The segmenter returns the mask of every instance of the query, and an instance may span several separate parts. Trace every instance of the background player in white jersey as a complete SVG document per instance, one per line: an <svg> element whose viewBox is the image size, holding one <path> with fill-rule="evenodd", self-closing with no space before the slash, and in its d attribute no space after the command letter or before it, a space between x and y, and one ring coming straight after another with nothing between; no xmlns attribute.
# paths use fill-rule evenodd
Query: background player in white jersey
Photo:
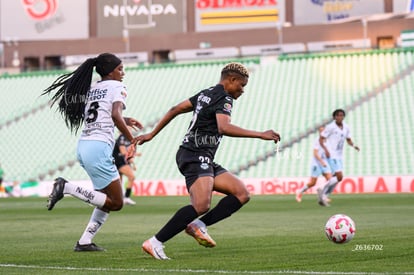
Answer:
<svg viewBox="0 0 414 275"><path fill-rule="evenodd" d="M318 128L318 136L315 140L313 146L313 153L311 161L311 174L310 181L304 187L297 191L296 196L296 201L301 203L303 193L307 191L310 188L316 185L318 177L322 174L328 182L332 176L330 167L324 150L320 144L320 140L319 136L326 127L322 126Z"/></svg>
<svg viewBox="0 0 414 275"><path fill-rule="evenodd" d="M320 136L320 143L324 150L329 162L332 172L335 175L330 179L322 190L318 190L319 202L322 205L328 206L329 205L327 201L328 197L333 191L335 187L343 178L343 148L345 142L359 152L359 147L354 144L352 140L349 126L345 123L343 121L346 115L344 109L337 109L332 113L334 121L328 124ZM327 142L323 142L325 138Z"/></svg>
<svg viewBox="0 0 414 275"><path fill-rule="evenodd" d="M100 251L105 250L94 244L92 240L107 218L110 211L119 211L123 205L123 199L122 188L118 172L113 162L112 154L115 141L114 134L115 125L130 142L136 142L127 126L142 128L142 124L132 118L123 117L122 112L125 108L126 88L122 83L124 75L123 65L120 59L111 53L104 53L94 58L89 58L72 73L65 74L56 79L45 91L43 95L56 91L52 98L53 103L58 102L58 109L71 131L76 133L82 124L84 124L77 148L77 156L81 166L85 169L92 181L94 191L68 182L60 177L56 179L47 204L48 210L52 210L54 206L65 194L69 194L96 207L84 232L74 248L75 251ZM93 69L101 76L101 80L91 85Z"/></svg>

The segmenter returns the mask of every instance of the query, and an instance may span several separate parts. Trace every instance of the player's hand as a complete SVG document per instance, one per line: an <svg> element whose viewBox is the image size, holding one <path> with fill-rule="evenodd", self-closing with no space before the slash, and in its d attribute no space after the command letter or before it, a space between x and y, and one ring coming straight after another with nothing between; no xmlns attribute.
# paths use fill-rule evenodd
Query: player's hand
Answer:
<svg viewBox="0 0 414 275"><path fill-rule="evenodd" d="M128 118L126 121L126 123L127 125L132 127L135 130L139 129L143 129L143 125L137 120L133 118Z"/></svg>
<svg viewBox="0 0 414 275"><path fill-rule="evenodd" d="M152 140L153 136L149 133L147 134L141 135L135 138L136 140L136 144L140 145L144 144L144 143L149 141Z"/></svg>
<svg viewBox="0 0 414 275"><path fill-rule="evenodd" d="M136 147L135 143L136 144L135 137L129 146L128 145L127 153L125 157L126 157L127 162L135 156Z"/></svg>
<svg viewBox="0 0 414 275"><path fill-rule="evenodd" d="M262 139L267 140L272 140L276 143L278 143L280 140L280 136L279 134L272 130L269 130L262 132L261 137Z"/></svg>
<svg viewBox="0 0 414 275"><path fill-rule="evenodd" d="M355 150L359 152L360 150L360 148L358 146L354 145L353 147Z"/></svg>
<svg viewBox="0 0 414 275"><path fill-rule="evenodd" d="M327 158L330 158L330 154L328 150L325 150L325 154Z"/></svg>

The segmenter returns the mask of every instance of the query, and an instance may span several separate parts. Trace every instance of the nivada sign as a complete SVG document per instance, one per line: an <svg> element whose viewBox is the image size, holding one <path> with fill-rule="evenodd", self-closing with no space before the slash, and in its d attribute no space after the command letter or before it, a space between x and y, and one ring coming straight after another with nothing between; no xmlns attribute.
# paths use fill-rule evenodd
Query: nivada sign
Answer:
<svg viewBox="0 0 414 275"><path fill-rule="evenodd" d="M184 20L184 13L183 0L151 0L99 0L97 3L97 16L98 24L97 33L99 37L121 37L123 29L128 29L131 36L152 33L176 33L185 31Z"/></svg>
<svg viewBox="0 0 414 275"><path fill-rule="evenodd" d="M284 22L284 1L274 0L197 0L195 7L196 31L214 31L253 28L276 27L277 22Z"/></svg>

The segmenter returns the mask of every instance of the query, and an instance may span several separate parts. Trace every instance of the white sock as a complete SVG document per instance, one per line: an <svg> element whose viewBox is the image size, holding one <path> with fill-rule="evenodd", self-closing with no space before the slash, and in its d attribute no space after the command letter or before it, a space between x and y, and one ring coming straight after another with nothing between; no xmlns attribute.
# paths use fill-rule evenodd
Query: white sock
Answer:
<svg viewBox="0 0 414 275"><path fill-rule="evenodd" d="M192 223L197 225L197 226L202 228L206 228L206 226L204 222L199 219L195 219Z"/></svg>
<svg viewBox="0 0 414 275"><path fill-rule="evenodd" d="M65 182L64 192L65 194L69 194L83 201L91 204L100 208L104 206L107 196L103 193L98 191L92 190L87 189L67 182L66 184Z"/></svg>
<svg viewBox="0 0 414 275"><path fill-rule="evenodd" d="M336 176L333 177L327 182L323 191L325 192L322 192L326 195L331 194L334 189L336 185L338 182L338 180Z"/></svg>
<svg viewBox="0 0 414 275"><path fill-rule="evenodd" d="M152 238L151 236L150 242L155 245L157 246L161 246L162 245L162 241L161 243L154 235Z"/></svg>
<svg viewBox="0 0 414 275"><path fill-rule="evenodd" d="M95 208L93 212L89 222L86 228L79 241L79 244L83 245L92 243L92 240L106 220L109 214L109 213L103 211L97 208Z"/></svg>
<svg viewBox="0 0 414 275"><path fill-rule="evenodd" d="M300 193L303 193L309 189L309 188L306 184L300 191Z"/></svg>

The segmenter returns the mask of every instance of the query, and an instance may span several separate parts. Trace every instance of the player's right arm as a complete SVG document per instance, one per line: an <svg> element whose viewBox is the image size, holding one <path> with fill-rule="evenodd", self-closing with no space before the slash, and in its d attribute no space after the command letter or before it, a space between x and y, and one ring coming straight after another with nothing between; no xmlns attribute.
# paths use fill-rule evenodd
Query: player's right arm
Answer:
<svg viewBox="0 0 414 275"><path fill-rule="evenodd" d="M313 152L313 154L315 158L323 167L326 167L327 165L326 163L322 158L319 153L319 150L318 149L314 149Z"/></svg>
<svg viewBox="0 0 414 275"><path fill-rule="evenodd" d="M137 138L137 142L140 146L141 145L146 142L152 140L166 125L177 116L181 114L189 112L193 110L193 106L190 100L187 99L176 105L171 108L161 119L157 124L156 126L150 133L142 135L138 137Z"/></svg>
<svg viewBox="0 0 414 275"><path fill-rule="evenodd" d="M319 139L319 143L321 147L322 147L325 152L326 157L328 158L330 157L330 153L325 144L325 141L326 139L329 135L329 126L327 126L322 132L320 135Z"/></svg>

